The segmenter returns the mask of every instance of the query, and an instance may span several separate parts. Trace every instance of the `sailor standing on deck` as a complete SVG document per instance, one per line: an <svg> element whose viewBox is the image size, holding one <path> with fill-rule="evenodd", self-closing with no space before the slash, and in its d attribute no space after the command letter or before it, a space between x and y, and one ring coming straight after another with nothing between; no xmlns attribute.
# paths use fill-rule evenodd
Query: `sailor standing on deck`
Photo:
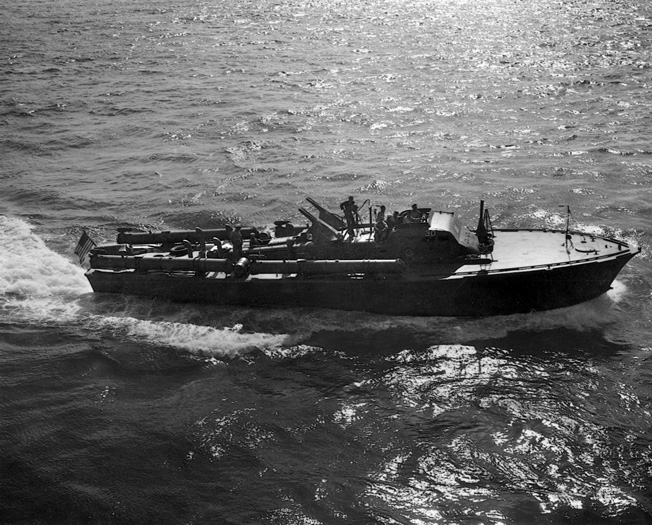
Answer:
<svg viewBox="0 0 652 525"><path fill-rule="evenodd" d="M237 225L233 231L230 236L230 240L233 247L233 251L236 261L240 258L242 254L243 240L241 230L241 225Z"/></svg>
<svg viewBox="0 0 652 525"><path fill-rule="evenodd" d="M379 210L376 214L376 221L385 221L386 211L386 207L385 205L381 205Z"/></svg>
<svg viewBox="0 0 652 525"><path fill-rule="evenodd" d="M387 235L388 231L388 227L386 222L384 219L384 214L382 217L379 213L376 223L374 227L374 242L380 242L384 241Z"/></svg>
<svg viewBox="0 0 652 525"><path fill-rule="evenodd" d="M355 217L356 217L358 208L354 201L353 196L349 196L348 200L340 204L340 208L344 213L347 225L347 230L349 234L349 238L350 242L353 239L355 226L357 225Z"/></svg>

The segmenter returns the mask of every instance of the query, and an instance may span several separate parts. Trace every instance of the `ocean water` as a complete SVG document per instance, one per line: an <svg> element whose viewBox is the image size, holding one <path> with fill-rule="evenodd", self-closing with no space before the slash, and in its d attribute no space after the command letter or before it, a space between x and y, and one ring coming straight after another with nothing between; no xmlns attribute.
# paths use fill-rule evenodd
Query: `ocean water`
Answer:
<svg viewBox="0 0 652 525"><path fill-rule="evenodd" d="M652 524L652 104L652 7L644 0L437 0L77 1L16 0L3 7L0 41L0 496L1 523L206 524ZM607 295L565 310L481 319L397 317L313 309L258 309L181 305L142 298L94 295L72 253L83 230L97 241L113 240L118 227L181 229L239 223L262 227L280 218L302 223L298 209L309 195L333 210L349 195L400 211L414 203L456 211L472 226L483 198L497 227L561 227L570 205L572 228L613 236L640 246L643 252L627 265Z"/></svg>

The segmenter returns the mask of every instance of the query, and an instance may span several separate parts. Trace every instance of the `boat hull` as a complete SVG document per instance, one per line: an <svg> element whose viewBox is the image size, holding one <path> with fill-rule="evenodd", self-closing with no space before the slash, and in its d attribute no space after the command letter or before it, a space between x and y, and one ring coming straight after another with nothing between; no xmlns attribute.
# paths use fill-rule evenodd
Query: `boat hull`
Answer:
<svg viewBox="0 0 652 525"><path fill-rule="evenodd" d="M634 254L625 250L619 255L599 260L547 267L539 267L500 272L476 271L459 274L442 271L425 274L413 271L397 276L362 276L318 277L282 276L278 275L240 279L217 274L197 275L192 272L149 272L88 270L87 277L95 292L138 295L168 299L174 301L258 307L314 307L392 315L421 316L481 316L520 313L566 307L596 298L609 290L618 273Z"/></svg>

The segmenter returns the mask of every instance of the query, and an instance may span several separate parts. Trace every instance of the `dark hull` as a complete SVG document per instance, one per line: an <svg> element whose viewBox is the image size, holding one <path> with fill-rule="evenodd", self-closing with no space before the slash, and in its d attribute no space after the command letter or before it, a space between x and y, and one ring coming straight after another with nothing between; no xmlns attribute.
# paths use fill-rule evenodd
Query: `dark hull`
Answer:
<svg viewBox="0 0 652 525"><path fill-rule="evenodd" d="M427 277L409 273L397 278L378 279L282 278L240 280L232 278L197 277L191 273L137 273L130 271L119 272L90 270L87 276L95 292L127 294L164 298L176 301L248 306L279 307L312 307L361 311L390 315L425 316L479 316L520 313L566 307L596 298L609 290L614 279L633 254L628 252L613 258L546 268L525 269L506 272L477 272L460 276L445 274Z"/></svg>

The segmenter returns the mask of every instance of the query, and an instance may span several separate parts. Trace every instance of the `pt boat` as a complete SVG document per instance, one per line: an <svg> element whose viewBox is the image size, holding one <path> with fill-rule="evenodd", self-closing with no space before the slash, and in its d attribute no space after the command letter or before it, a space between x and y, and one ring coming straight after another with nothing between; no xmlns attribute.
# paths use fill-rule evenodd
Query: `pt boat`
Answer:
<svg viewBox="0 0 652 525"><path fill-rule="evenodd" d="M494 229L482 201L476 230L466 228L455 213L420 207L416 220L407 209L379 234L369 205L369 222L362 223L357 215L349 222L308 197L315 210L298 209L308 221L306 227L296 227L287 221L277 221L271 233L251 228L238 229L244 243L231 242L232 228L150 232L119 229L116 243L95 245L85 233L75 252L91 262L86 275L95 293L138 295L176 301L252 307L303 307L358 311L397 316L484 316L523 313L561 308L591 300L607 292L624 265L641 250L623 241L571 230L549 229Z"/></svg>

